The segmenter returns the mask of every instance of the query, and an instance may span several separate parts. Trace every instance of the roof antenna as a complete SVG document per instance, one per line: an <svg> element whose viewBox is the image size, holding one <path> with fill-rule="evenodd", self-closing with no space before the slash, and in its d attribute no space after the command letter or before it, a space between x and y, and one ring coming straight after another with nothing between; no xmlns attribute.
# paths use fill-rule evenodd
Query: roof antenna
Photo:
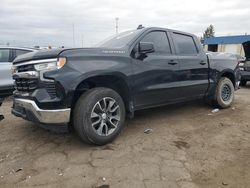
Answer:
<svg viewBox="0 0 250 188"><path fill-rule="evenodd" d="M141 23L137 28L137 30L145 28L144 25L143 27Z"/></svg>

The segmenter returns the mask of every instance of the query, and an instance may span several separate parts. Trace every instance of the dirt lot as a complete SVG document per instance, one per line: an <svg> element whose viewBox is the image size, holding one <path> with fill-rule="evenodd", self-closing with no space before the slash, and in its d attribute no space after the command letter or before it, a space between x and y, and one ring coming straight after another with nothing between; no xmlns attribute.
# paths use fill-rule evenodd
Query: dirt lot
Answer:
<svg viewBox="0 0 250 188"><path fill-rule="evenodd" d="M250 96L250 86L237 91L235 104L232 108L215 113L211 113L211 108L200 102L176 105L137 112L135 119L127 121L127 126L119 137L111 144L102 147L90 146L82 143L74 133L57 133L45 130L33 124L12 116L10 112L11 101L6 101L0 109L5 116L5 120L1 121L0 126L0 187L100 187L104 188L113 187L125 188L132 187L157 187L185 188L208 187L245 188L250 186ZM152 133L148 134L143 133L146 128L154 129Z"/></svg>

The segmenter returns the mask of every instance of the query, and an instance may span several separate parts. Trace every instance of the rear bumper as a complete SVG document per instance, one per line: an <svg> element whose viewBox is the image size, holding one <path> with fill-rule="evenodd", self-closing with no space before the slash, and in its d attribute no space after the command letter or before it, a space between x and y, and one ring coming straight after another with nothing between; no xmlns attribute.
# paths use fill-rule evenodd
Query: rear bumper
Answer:
<svg viewBox="0 0 250 188"><path fill-rule="evenodd" d="M70 115L71 109L69 108L65 109L47 110L40 109L34 101L25 99L14 99L14 105L13 103L12 113L16 116L21 117L26 120L40 123L45 124L64 124L69 122L70 120Z"/></svg>
<svg viewBox="0 0 250 188"><path fill-rule="evenodd" d="M250 71L241 71L241 80L243 80L250 81Z"/></svg>

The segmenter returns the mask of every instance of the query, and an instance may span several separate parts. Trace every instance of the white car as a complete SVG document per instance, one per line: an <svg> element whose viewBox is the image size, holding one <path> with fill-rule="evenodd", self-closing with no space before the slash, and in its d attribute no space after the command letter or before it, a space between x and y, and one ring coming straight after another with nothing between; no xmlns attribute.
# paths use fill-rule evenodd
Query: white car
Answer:
<svg viewBox="0 0 250 188"><path fill-rule="evenodd" d="M3 98L12 94L13 90L14 83L13 81L11 72L12 62L17 56L27 53L32 52L37 50L35 49L30 48L12 47L8 46L6 47L0 47L0 98Z"/></svg>

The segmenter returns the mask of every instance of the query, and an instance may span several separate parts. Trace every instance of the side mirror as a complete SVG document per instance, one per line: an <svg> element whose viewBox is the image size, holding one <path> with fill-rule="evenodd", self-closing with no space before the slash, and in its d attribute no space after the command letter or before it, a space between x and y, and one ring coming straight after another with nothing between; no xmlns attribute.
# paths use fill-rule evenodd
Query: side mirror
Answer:
<svg viewBox="0 0 250 188"><path fill-rule="evenodd" d="M150 53L151 53L155 51L154 48L154 47L153 43L147 42L140 42L139 45L139 53L145 53L143 54Z"/></svg>

